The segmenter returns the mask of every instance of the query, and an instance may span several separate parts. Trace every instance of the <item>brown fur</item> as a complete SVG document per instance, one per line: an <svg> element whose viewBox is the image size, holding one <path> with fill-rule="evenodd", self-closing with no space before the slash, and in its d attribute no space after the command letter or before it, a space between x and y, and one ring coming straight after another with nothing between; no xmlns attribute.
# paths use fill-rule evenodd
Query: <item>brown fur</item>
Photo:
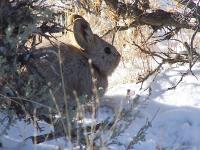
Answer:
<svg viewBox="0 0 200 150"><path fill-rule="evenodd" d="M39 72L45 79L49 83L55 97L58 103L63 104L64 92L65 92L70 100L74 102L74 95L73 91L76 91L78 96L83 96L87 95L90 99L94 94L93 89L95 85L98 89L101 88L102 90L102 94L104 94L108 86L107 76L111 74L117 66L120 60L120 55L116 49L110 44L106 42L96 35L93 34L87 21L80 16L75 14L74 25L74 35L77 42L82 49L73 46L68 44L59 43L55 46L47 46L34 51L33 53L34 59L34 64ZM59 62L61 62L62 69L63 75L61 72ZM90 65L87 61L91 58L92 62ZM64 85L62 85L62 75L64 79ZM106 46L109 49L107 53L105 51ZM95 72L91 73L91 66L94 71ZM94 84L93 77L96 81L96 85ZM64 86L64 91L62 86ZM95 93L96 94L100 93Z"/></svg>

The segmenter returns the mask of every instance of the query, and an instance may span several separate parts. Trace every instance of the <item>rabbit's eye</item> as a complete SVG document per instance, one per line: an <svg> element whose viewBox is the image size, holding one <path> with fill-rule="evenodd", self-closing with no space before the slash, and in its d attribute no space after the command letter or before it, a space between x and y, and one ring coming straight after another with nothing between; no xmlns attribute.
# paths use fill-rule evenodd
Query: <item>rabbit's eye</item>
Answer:
<svg viewBox="0 0 200 150"><path fill-rule="evenodd" d="M104 52L107 54L111 54L111 49L109 47L105 47Z"/></svg>

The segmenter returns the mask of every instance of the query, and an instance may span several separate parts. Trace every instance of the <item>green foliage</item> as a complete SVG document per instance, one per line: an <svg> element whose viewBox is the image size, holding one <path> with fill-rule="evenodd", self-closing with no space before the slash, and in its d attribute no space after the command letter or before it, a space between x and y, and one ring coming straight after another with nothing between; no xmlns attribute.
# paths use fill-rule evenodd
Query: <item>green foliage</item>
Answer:
<svg viewBox="0 0 200 150"><path fill-rule="evenodd" d="M47 36L47 34L58 30L54 29L55 25L59 25L55 22L56 14L51 10L47 7L40 5L39 0L32 1L18 1L0 2L0 69L0 94L1 102L0 100L1 107L6 107L7 99L11 99L12 105L17 106L17 109L21 109L25 106L29 113L33 113L33 110L42 106L42 102L48 99L51 101L52 98L49 92L49 88L45 80L35 73L30 74L27 66L26 65L26 61L29 61L28 55L25 54L29 52L32 47L35 47L34 42L36 36ZM54 106L53 102L46 108ZM9 111L10 105L11 104L7 105ZM27 44L32 40L32 44ZM60 30L63 28L59 28Z"/></svg>
<svg viewBox="0 0 200 150"><path fill-rule="evenodd" d="M10 126L14 125L15 122L17 118L15 116L15 112L7 107L6 105L2 105L0 102L1 106L0 104L0 111L1 115L0 120L1 127L0 136L3 135L7 134L7 132L10 128ZM1 97L0 99L1 101Z"/></svg>

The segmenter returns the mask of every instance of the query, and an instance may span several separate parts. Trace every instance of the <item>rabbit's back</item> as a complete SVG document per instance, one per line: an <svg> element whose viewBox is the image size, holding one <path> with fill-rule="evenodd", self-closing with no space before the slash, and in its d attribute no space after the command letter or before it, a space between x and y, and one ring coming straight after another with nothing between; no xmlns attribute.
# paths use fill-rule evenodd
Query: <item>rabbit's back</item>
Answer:
<svg viewBox="0 0 200 150"><path fill-rule="evenodd" d="M106 76L101 74L96 67L88 64L88 59L81 50L73 46L64 44L60 44L59 46L54 47L50 46L34 51L34 59L35 57L34 64L38 71L44 78L48 84L51 88L54 96L57 101L63 101L64 95L64 91L69 99L74 99L74 92L75 90L78 96L88 96L90 99L92 95L98 93L93 93L93 88L102 89L101 92L103 95L108 85ZM91 71L91 66L94 71L92 75ZM95 78L95 81L91 80Z"/></svg>

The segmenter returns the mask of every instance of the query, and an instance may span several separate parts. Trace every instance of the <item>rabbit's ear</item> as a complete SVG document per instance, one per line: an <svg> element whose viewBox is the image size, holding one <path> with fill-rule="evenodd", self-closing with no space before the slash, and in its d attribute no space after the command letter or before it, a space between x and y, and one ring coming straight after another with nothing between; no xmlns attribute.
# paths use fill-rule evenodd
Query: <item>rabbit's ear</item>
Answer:
<svg viewBox="0 0 200 150"><path fill-rule="evenodd" d="M76 41L79 45L81 48L85 49L89 47L90 47L90 45L93 41L93 33L88 22L82 17L78 15L73 15L73 26L74 36L76 40Z"/></svg>

